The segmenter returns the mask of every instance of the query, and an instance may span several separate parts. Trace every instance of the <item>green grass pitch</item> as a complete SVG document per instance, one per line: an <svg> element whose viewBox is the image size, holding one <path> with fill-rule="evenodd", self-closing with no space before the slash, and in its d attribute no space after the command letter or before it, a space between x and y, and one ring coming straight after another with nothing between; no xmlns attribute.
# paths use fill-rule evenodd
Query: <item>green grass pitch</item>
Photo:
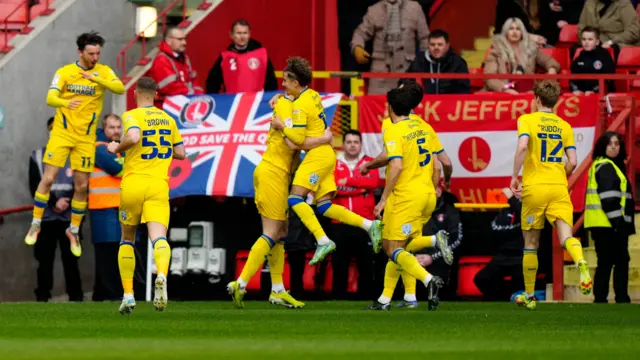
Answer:
<svg viewBox="0 0 640 360"><path fill-rule="evenodd" d="M510 358L533 359L640 359L640 309L639 305L539 304L536 311L526 311L511 303L443 303L437 312L427 312L426 301L416 310L393 309L389 312L374 312L361 310L367 303L357 302L310 302L304 310L278 308L265 302L246 302L244 310L233 309L230 302L170 302L166 312L156 313L150 303L139 302L132 316L121 316L117 311L118 303L52 303L48 304L18 303L0 304L0 359L218 359L324 359L501 359Z"/></svg>

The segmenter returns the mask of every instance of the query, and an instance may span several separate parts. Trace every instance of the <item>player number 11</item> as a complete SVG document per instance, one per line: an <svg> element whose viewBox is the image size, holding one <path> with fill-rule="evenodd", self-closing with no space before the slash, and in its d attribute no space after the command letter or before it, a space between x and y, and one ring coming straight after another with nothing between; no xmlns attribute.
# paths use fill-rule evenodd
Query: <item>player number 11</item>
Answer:
<svg viewBox="0 0 640 360"><path fill-rule="evenodd" d="M172 143L166 139L171 135L171 130L165 129L159 129L159 146L157 143L150 140L150 137L156 135L156 129L152 130L143 130L142 145L144 147L148 147L152 148L151 153L147 154L142 154L141 158L145 160L149 160L153 159L157 157L160 159L169 159L172 155ZM160 153L159 147L166 147L167 151L164 153Z"/></svg>

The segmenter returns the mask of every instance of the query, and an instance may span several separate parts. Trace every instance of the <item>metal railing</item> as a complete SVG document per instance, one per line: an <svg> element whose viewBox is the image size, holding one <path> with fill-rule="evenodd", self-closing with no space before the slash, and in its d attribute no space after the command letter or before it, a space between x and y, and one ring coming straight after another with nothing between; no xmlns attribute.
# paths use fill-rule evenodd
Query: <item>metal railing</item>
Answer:
<svg viewBox="0 0 640 360"><path fill-rule="evenodd" d="M9 45L9 32L14 29L9 29L9 24L14 22L9 20L13 16L24 6L26 20L23 24L25 25L20 29L20 33L25 33L25 29L30 29L27 24L31 21L30 14L31 9L28 5L29 0L25 0L15 5L17 6L5 17L3 21L4 39L4 48L0 49L1 52L7 52L12 50L14 47ZM49 4L55 0L44 0L44 4L46 7L40 15L50 15L53 11Z"/></svg>
<svg viewBox="0 0 640 360"><path fill-rule="evenodd" d="M116 59L116 65L119 70L122 77L122 81L126 85L129 80L127 73L126 55L128 50L139 40L141 41L141 57L136 63L136 65L145 66L152 60L147 57L147 38L142 35L155 24L161 23L160 37L165 34L167 27L167 17L170 11L176 6L180 4L182 5L181 14L182 12L182 19L178 26L184 28L188 27L190 23L187 19L187 0L174 0L162 10L154 21L149 23L146 27L132 38L119 52ZM203 0L199 7L198 5L198 10L205 10L212 6L212 3Z"/></svg>

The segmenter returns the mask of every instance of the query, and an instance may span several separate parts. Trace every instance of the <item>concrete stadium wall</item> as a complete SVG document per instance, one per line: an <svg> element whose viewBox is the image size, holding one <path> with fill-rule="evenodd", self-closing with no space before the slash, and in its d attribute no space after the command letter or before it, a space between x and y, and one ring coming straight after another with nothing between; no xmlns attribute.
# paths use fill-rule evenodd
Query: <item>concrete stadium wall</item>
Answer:
<svg viewBox="0 0 640 360"><path fill-rule="evenodd" d="M0 209L14 207L32 203L32 196L28 188L28 160L33 150L44 145L47 139L46 119L54 114L54 110L46 105L46 94L54 73L60 66L76 61L78 57L75 40L79 33L91 30L99 31L107 40L100 61L116 69L116 55L134 34L135 20L135 6L124 0L58 0L53 5L58 8L51 16L38 18L32 24L37 28L31 35L30 41L23 46L17 46L12 56L0 60L0 104L5 110L4 128L0 132ZM36 285L36 262L33 256L33 249L24 244L23 239L31 218L30 213L5 216L5 224L0 226L0 268L3 274L0 278L0 301L30 301L35 299L33 291ZM85 227L84 252L80 262L84 292L93 289L93 253L87 225ZM55 275L54 296L65 293L64 280L58 254ZM129 53L128 63L133 63L140 54L140 50L132 49ZM111 95L107 94L103 112L111 110Z"/></svg>

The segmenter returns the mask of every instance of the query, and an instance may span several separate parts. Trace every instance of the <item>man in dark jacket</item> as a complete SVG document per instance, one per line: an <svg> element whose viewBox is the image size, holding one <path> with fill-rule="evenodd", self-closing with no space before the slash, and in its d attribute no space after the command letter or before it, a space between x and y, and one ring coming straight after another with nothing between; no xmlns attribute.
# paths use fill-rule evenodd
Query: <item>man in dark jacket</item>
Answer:
<svg viewBox="0 0 640 360"><path fill-rule="evenodd" d="M261 43L251 38L249 22L240 18L232 24L230 35L233 43L228 46L227 50L222 52L216 61L207 78L206 89L208 94L221 92L228 93L267 91L277 90L277 81L274 69L266 50Z"/></svg>
<svg viewBox="0 0 640 360"><path fill-rule="evenodd" d="M610 52L601 46L599 38L600 34L598 29L590 27L586 27L581 34L582 49L578 55L571 64L571 74L615 74L615 64ZM570 80L570 86L571 90L575 95L595 93L599 93L599 80ZM606 80L606 93L615 92L614 81Z"/></svg>
<svg viewBox="0 0 640 360"><path fill-rule="evenodd" d="M450 46L449 37L448 33L442 30L435 30L429 34L429 42L428 51L420 51L415 59L410 65L407 72L424 73L469 73L466 61L453 50ZM466 94L470 93L470 81L467 79L423 79L423 86L426 94Z"/></svg>
<svg viewBox="0 0 640 360"><path fill-rule="evenodd" d="M35 293L37 301L47 302L51 297L51 291L53 287L53 272L56 249L59 243L60 247L67 292L70 301L83 301L83 295L77 257L72 254L70 248L70 243L65 233L70 224L71 216L70 202L74 192L73 184L73 173L69 167L69 161L58 174L52 186L49 201L42 220L40 237L35 245L34 252L39 265L37 271L37 286ZM35 192L43 173L43 156L45 148L34 150L30 159L29 172L29 183L31 193ZM50 134L53 124L54 118L52 117L46 122Z"/></svg>
<svg viewBox="0 0 640 360"><path fill-rule="evenodd" d="M520 289L523 282L522 275L522 259L524 244L520 225L522 202L514 196L510 189L506 188L502 191L507 196L510 207L501 210L491 224L498 246L496 253L488 264L475 275L474 282L478 288L489 301L508 301L512 293ZM507 283L504 278L511 275L511 282Z"/></svg>

